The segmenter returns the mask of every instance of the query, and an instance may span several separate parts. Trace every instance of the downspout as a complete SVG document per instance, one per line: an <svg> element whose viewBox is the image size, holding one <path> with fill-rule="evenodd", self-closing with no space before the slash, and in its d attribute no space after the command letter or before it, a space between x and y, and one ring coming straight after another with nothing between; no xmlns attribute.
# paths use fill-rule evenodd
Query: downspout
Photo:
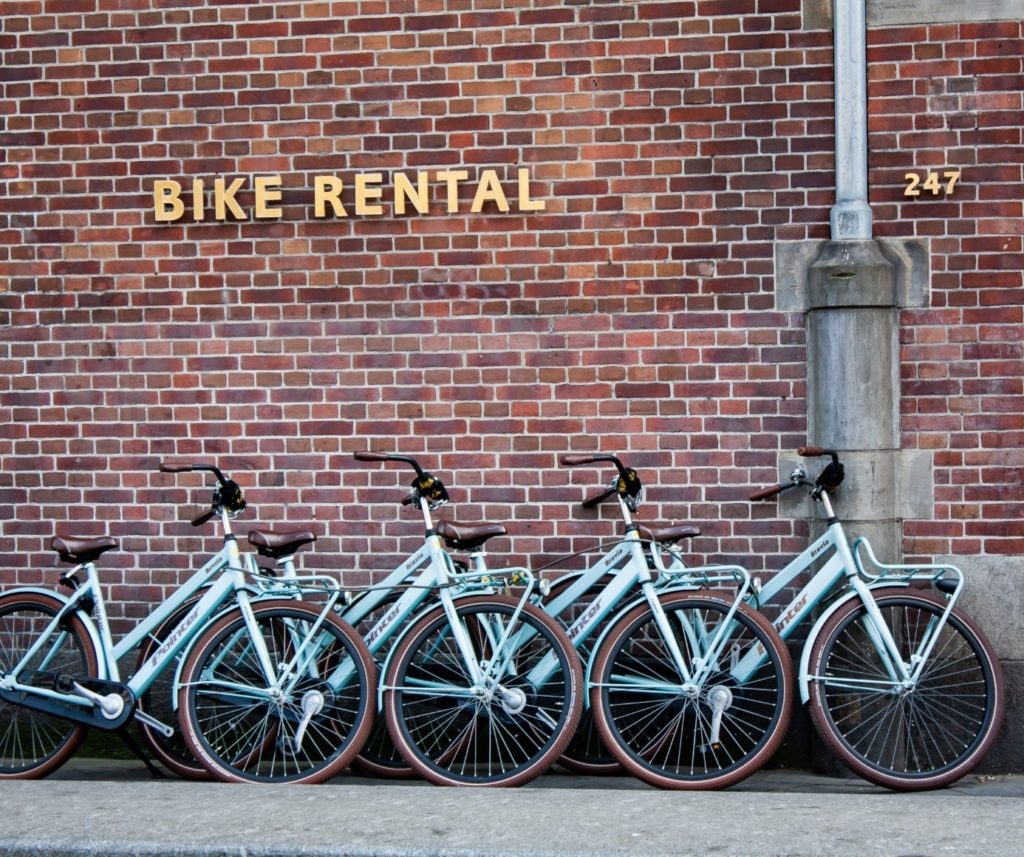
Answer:
<svg viewBox="0 0 1024 857"><path fill-rule="evenodd" d="M866 59L866 0L833 0L835 107L835 154L836 202L830 213L831 240L824 243L808 271L806 299L808 374L808 441L813 445L840 450L847 461L847 475L837 507L852 533L868 536L878 556L898 559L902 543L899 495L900 439L899 422L899 315L895 268L872 237L872 217L868 202L867 78Z"/></svg>
<svg viewBox="0 0 1024 857"><path fill-rule="evenodd" d="M866 81L866 0L834 0L833 17L834 43L836 203L829 214L832 241L857 240L870 240L872 236L872 216L867 200L867 104Z"/></svg>

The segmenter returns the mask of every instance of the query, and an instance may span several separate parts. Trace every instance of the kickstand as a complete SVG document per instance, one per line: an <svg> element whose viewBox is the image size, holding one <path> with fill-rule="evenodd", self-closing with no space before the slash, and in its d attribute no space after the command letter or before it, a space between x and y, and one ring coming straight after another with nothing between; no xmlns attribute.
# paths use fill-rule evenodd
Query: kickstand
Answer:
<svg viewBox="0 0 1024 857"><path fill-rule="evenodd" d="M129 732L126 725L116 731L130 752L143 762L153 778L161 779L166 778L166 774L151 761L146 755L138 743Z"/></svg>

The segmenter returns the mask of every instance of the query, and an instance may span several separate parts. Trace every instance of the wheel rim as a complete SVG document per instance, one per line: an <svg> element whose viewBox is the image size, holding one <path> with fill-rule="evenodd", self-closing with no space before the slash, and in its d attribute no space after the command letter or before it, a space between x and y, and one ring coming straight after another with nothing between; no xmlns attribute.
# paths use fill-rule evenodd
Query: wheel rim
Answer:
<svg viewBox="0 0 1024 857"><path fill-rule="evenodd" d="M609 733L636 773L679 782L711 781L740 771L779 736L779 719L785 709L786 691L782 665L775 659L773 646L766 647L771 656L740 686L729 674L730 665L755 644L765 645L765 632L744 615L735 613L723 655L727 660L698 688L687 688L674 666L671 652L650 611L643 613L613 647L600 673L605 692L595 695ZM725 606L706 603L664 605L680 651L691 670L695 659L708 653L696 639L712 640L728 613ZM722 711L717 744L711 741L716 698ZM686 627L698 633L685 633Z"/></svg>
<svg viewBox="0 0 1024 857"><path fill-rule="evenodd" d="M61 718L0 701L0 771L10 776L46 769L56 759L71 752L82 736L83 727ZM19 604L0 613L0 674L12 669L53 620L56 611L39 605ZM90 662L81 640L75 632L67 631L60 636L60 646L45 646L33 659L19 677L22 683L53 689L53 677L57 674L85 677L90 675Z"/></svg>
<svg viewBox="0 0 1024 857"><path fill-rule="evenodd" d="M818 670L817 691L824 714L833 733L847 751L869 768L884 774L896 774L913 779L931 777L953 769L972 756L987 733L993 707L994 684L985 658L972 636L964 634L955 615L944 626L915 688L899 690L868 637L865 609L859 608L836 627L826 644ZM928 627L941 615L943 606L910 601L880 605L880 610L897 643L904 661L909 663Z"/></svg>
<svg viewBox="0 0 1024 857"><path fill-rule="evenodd" d="M413 639L396 672L391 699L398 739L423 766L448 781L477 784L495 784L527 773L541 761L562 738L571 710L572 689L565 651L553 646L551 630L527 612L519 616L519 627L528 626L533 632L531 639L518 648L515 657L488 686L473 692L473 683L454 639L446 616L441 614ZM480 660L485 661L494 654L492 643L504 630L515 608L511 606L487 604L460 607L459 611ZM540 690L529 685L525 676L554 650L558 652L558 669Z"/></svg>
<svg viewBox="0 0 1024 857"><path fill-rule="evenodd" d="M250 780L283 782L315 779L319 772L334 768L341 756L348 753L365 712L367 689L360 672L346 686L335 692L325 681L339 667L356 656L350 641L332 624L324 623L317 638L317 653L288 692L268 699L263 671L242 622L237 620L226 627L203 650L192 676L187 701L191 732L197 745L191 747L201 757L214 760L217 775ZM285 609L257 612L257 622L275 670L290 659L314 617ZM314 698L320 702L307 710L303 705ZM254 691L225 690L229 686L241 686Z"/></svg>

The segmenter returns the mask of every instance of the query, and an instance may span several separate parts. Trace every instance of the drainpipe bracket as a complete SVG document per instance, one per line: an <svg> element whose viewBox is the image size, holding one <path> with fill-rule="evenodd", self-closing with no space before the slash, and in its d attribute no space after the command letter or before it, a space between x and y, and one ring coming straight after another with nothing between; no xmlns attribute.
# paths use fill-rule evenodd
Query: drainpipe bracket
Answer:
<svg viewBox="0 0 1024 857"><path fill-rule="evenodd" d="M896 271L894 266L883 254L874 240L834 241L824 243L819 255L809 267L807 283L807 310L846 307L893 307L897 305Z"/></svg>

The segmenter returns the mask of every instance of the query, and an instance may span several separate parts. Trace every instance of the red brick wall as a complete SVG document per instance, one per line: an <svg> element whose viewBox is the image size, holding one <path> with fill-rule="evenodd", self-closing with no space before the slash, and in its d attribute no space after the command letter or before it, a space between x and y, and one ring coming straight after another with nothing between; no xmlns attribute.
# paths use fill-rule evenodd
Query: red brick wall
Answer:
<svg viewBox="0 0 1024 857"><path fill-rule="evenodd" d="M306 567L382 569L415 544L420 527L395 504L412 473L352 462L351 451L367 448L413 453L449 483L459 519L507 521L514 537L496 545L505 558L546 557L587 546L616 529L611 508L597 520L574 505L611 474L557 468L558 453L601 449L622 453L649 485L644 519L693 519L709 534L696 544L702 555L738 557L753 569L777 567L798 547L807 529L745 499L751 487L774 481L776 453L805 441L803 319L773 310L773 241L826 237L832 185L831 34L801 31L798 0L607 3L318 3L131 4L85 0L60 4L6 3L3 33L0 260L8 273L0 332L0 552L9 582L53 579L46 542L55 529L114 533L127 549L105 564L127 571L115 595L134 601L154 597L191 555L216 547L183 522L196 505L198 479L155 472L161 458L215 459L244 485L253 508L243 521L287 527L311 522L324 537ZM871 34L872 196L880 235L933 235L933 309L905 313L905 443L936 450L938 522L907 524L910 550L1020 551L1021 412L1021 76L1018 24L895 29ZM548 201L542 214L447 215L439 195L428 216L313 220L309 215L313 175L455 167L531 170L533 195ZM154 178L282 175L285 215L280 222L157 224L150 206ZM931 164L963 166L964 177L954 198L904 203L902 173Z"/></svg>
<svg viewBox="0 0 1024 857"><path fill-rule="evenodd" d="M872 199L879 235L932 237L931 308L904 312L902 334L902 422L904 447L935 450L935 520L906 523L906 550L919 554L1024 554L1024 208L1024 100L1024 36L1020 20L892 29L871 34L869 51ZM951 196L925 192L914 201L903 197L905 172L960 169L963 177Z"/></svg>

